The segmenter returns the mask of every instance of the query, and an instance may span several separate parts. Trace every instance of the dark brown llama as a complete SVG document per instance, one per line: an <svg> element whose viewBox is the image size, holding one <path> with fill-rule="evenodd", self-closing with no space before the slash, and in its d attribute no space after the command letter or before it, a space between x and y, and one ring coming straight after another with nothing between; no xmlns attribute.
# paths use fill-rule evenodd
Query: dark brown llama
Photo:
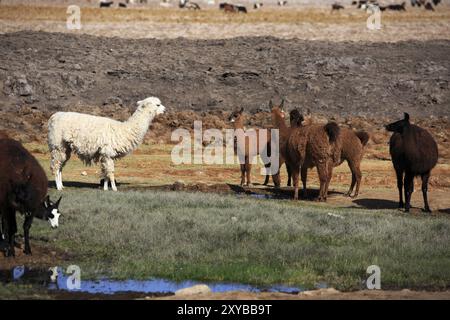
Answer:
<svg viewBox="0 0 450 320"><path fill-rule="evenodd" d="M399 192L399 208L405 208L405 212L409 212L411 196L414 190L414 177L420 175L422 180L422 190L424 202L424 211L431 212L428 202L427 193L430 173L437 163L438 157L438 147L436 142L428 131L410 123L408 113L404 113L404 119L392 123L386 126L387 131L394 132L390 139L390 152L393 164L397 177L397 184ZM403 187L404 185L405 203L403 201Z"/></svg>
<svg viewBox="0 0 450 320"><path fill-rule="evenodd" d="M237 130L242 130L241 133L249 133L245 129L244 125L245 117L243 113L244 107L230 114L229 121L233 124L233 128L236 130L235 134L235 152L239 152L241 154L245 156L245 162L240 164L241 174L241 181L240 185L242 186L246 185L247 186L251 185L251 173L252 163L253 157L259 155L260 146L259 139L259 129L254 129L256 141L252 143L250 139L245 136L244 145L238 145L238 140L236 134L238 132ZM270 132L271 131L267 130L267 143L265 147L267 151L267 155L270 156L270 149L271 139ZM267 185L269 180L269 175L266 175L265 178L264 185ZM265 168L270 167L270 163L266 163Z"/></svg>
<svg viewBox="0 0 450 320"><path fill-rule="evenodd" d="M47 195L48 182L45 172L35 158L17 141L10 139L0 139L0 215L2 219L2 231L8 246L4 255L10 256L14 256L14 241L17 230L16 215L16 210L25 215L25 220L23 225L25 245L24 250L24 254L31 254L31 249L29 241L29 231L34 217L49 221L52 227L57 227L59 216L58 208L61 197L56 203L52 203Z"/></svg>
<svg viewBox="0 0 450 320"><path fill-rule="evenodd" d="M293 109L292 111L291 109L289 116L290 123L290 127L293 128L299 127L301 126L304 119L303 115L300 113L298 109ZM288 175L288 179L287 186L291 186L292 176L290 171L289 166L286 166L287 173Z"/></svg>

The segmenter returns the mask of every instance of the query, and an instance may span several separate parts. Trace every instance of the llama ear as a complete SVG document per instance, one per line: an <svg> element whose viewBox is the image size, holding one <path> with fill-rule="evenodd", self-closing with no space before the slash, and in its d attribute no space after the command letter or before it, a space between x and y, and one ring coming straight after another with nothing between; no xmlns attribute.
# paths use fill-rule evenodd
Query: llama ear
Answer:
<svg viewBox="0 0 450 320"><path fill-rule="evenodd" d="M50 203L50 198L48 194L44 200L44 207L47 208L48 208L48 207Z"/></svg>
<svg viewBox="0 0 450 320"><path fill-rule="evenodd" d="M270 111L272 111L273 105L272 99L271 101L270 99L269 104Z"/></svg>
<svg viewBox="0 0 450 320"><path fill-rule="evenodd" d="M60 196L60 197L55 204L56 208L58 208L61 200L62 198L62 196Z"/></svg>
<svg viewBox="0 0 450 320"><path fill-rule="evenodd" d="M244 109L244 107L241 107L240 111L239 109L239 113L243 113Z"/></svg>
<svg viewBox="0 0 450 320"><path fill-rule="evenodd" d="M405 112L404 115L404 120L409 122L410 117L408 113Z"/></svg>
<svg viewBox="0 0 450 320"><path fill-rule="evenodd" d="M280 109L283 109L284 107L284 101L286 100L282 99L280 106Z"/></svg>

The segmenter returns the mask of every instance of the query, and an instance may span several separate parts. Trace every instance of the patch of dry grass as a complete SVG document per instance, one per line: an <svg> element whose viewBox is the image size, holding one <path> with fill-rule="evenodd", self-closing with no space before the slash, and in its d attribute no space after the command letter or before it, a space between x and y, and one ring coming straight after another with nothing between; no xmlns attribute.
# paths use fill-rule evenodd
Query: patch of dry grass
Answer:
<svg viewBox="0 0 450 320"><path fill-rule="evenodd" d="M251 11L247 14L235 14L225 13L214 8L198 11L182 10L175 8L130 8L126 9L114 8L106 9L83 7L81 11L82 15L82 22L112 23L129 22L183 23L283 23L292 24L303 23L336 24L358 22L364 21L369 16L364 11L353 9L349 9L339 12L332 12L327 8L288 8L284 9L274 8L268 8L263 10ZM49 21L67 21L66 7L36 6L15 5L11 6L6 5L1 7L0 14L0 19L18 21L44 20ZM442 7L435 12L429 12L422 10L411 9L406 12L383 12L382 17L383 21L404 23L411 22L435 22L442 21L448 22L450 18L450 10L446 7Z"/></svg>

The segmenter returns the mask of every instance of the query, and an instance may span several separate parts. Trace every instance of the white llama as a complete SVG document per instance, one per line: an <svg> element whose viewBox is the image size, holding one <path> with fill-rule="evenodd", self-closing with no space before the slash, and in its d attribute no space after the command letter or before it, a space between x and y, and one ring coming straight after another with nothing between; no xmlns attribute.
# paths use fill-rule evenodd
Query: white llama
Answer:
<svg viewBox="0 0 450 320"><path fill-rule="evenodd" d="M150 97L137 103L137 108L133 115L126 121L122 122L107 118L72 112L57 112L50 117L48 124L48 143L51 154L51 161L50 166L55 178L57 190L63 190L62 175L62 170L65 164L69 159L72 151L87 165L100 162L104 181L104 190L108 190L108 180L111 184L112 190L117 191L114 176L114 160L124 157L135 149L141 144L150 125L155 116L164 113L165 108L157 97Z"/></svg>

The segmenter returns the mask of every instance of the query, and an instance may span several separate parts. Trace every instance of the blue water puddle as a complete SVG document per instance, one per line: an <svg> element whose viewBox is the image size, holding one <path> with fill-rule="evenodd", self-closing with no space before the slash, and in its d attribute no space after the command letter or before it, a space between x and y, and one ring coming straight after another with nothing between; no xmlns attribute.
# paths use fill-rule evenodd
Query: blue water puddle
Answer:
<svg viewBox="0 0 450 320"><path fill-rule="evenodd" d="M178 290L194 286L200 284L206 284L212 291L217 293L231 291L235 291L252 292L256 293L261 292L278 292L295 294L303 290L300 288L278 285L267 287L261 287L238 283L204 282L188 280L180 282L156 278L145 280L116 280L105 278L94 280L84 280L80 276L79 288L76 288L76 283L70 275L65 275L59 267L55 281L51 280L52 272L45 270L38 271L34 270L28 270L23 267L16 267L12 271L7 282L24 283L37 283L50 290L74 291L95 294L111 294L129 292L135 293L158 294L171 294ZM5 276L1 275L0 281L5 283Z"/></svg>

